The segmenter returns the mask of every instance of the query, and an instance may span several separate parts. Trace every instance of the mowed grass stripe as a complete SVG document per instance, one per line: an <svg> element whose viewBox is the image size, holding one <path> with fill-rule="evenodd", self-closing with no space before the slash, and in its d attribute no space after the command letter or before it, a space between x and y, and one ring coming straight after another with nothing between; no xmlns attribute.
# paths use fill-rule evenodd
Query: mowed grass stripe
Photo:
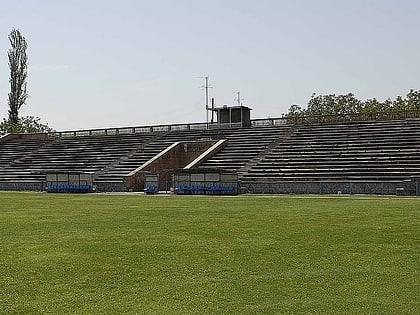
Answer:
<svg viewBox="0 0 420 315"><path fill-rule="evenodd" d="M411 198L307 197L260 196L216 197L117 195L65 195L1 192L0 200L0 314L47 313L108 314L133 313L156 314L212 314L345 313L417 314L419 307L420 236L419 229L420 199Z"/></svg>

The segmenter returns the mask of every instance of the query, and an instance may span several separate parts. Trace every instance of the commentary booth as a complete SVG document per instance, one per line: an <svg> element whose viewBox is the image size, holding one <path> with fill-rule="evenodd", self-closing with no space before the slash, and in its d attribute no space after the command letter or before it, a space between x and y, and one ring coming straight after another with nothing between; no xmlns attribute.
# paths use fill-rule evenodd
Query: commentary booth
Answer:
<svg viewBox="0 0 420 315"><path fill-rule="evenodd" d="M173 175L173 186L175 194L196 194L219 195L235 195L239 193L239 183L237 174L233 172L216 169L190 169L188 170L183 169L176 171Z"/></svg>
<svg viewBox="0 0 420 315"><path fill-rule="evenodd" d="M248 127L252 126L251 125L251 113L250 115L251 108L242 105L232 106L223 105L222 107L216 107L211 110L217 114L217 127L220 128Z"/></svg>
<svg viewBox="0 0 420 315"><path fill-rule="evenodd" d="M52 193L87 193L96 191L93 181L93 173L67 172L65 173L62 172L58 173L48 173L46 176L46 191Z"/></svg>

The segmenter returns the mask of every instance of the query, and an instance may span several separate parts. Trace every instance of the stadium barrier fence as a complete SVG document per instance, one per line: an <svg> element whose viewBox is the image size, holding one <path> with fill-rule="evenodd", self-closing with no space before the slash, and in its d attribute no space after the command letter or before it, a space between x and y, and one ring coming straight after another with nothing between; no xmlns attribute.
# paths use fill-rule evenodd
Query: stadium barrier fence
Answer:
<svg viewBox="0 0 420 315"><path fill-rule="evenodd" d="M0 182L0 190L3 191L44 191L45 183L43 182Z"/></svg>
<svg viewBox="0 0 420 315"><path fill-rule="evenodd" d="M394 181L337 181L280 181L278 182L241 182L241 193L266 194L349 194L347 195L356 194L391 195L401 195L420 196L420 186L419 182L406 181L408 182Z"/></svg>

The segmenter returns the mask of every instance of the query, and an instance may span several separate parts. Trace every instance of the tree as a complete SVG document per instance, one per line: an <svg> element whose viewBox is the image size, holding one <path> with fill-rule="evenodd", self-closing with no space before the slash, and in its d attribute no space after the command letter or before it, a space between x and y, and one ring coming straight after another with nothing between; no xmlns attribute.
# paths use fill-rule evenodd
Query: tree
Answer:
<svg viewBox="0 0 420 315"><path fill-rule="evenodd" d="M301 117L303 114L304 113L302 108L298 105L295 104L290 107L287 114L285 116L286 120L292 123L297 123L300 121Z"/></svg>
<svg viewBox="0 0 420 315"><path fill-rule="evenodd" d="M303 122L313 122L320 123L320 122L377 119L375 120L388 119L394 119L408 117L416 118L420 116L420 90L415 90L411 89L405 98L397 96L395 100L387 99L380 103L376 98L361 101L355 98L354 94L350 93L343 95L337 95L333 94L325 95L320 95L312 94L311 98L308 102L307 108L304 109L297 105L290 106L288 113L285 116L288 122L292 123Z"/></svg>
<svg viewBox="0 0 420 315"><path fill-rule="evenodd" d="M9 133L52 132L53 130L46 124L42 124L39 117L30 116L24 117L19 117L19 109L25 104L28 97L26 80L27 78L28 58L26 53L27 47L27 43L25 38L18 29L13 29L8 37L12 48L8 50L8 55L10 71L10 92L8 96L9 111L8 112L8 119L4 118L0 123L0 134Z"/></svg>
<svg viewBox="0 0 420 315"><path fill-rule="evenodd" d="M411 89L407 95L406 98L406 104L408 109L411 110L420 110L420 90L418 91Z"/></svg>
<svg viewBox="0 0 420 315"><path fill-rule="evenodd" d="M21 106L25 104L28 96L27 91L27 64L28 60L26 51L27 49L27 44L24 36L17 29L13 29L8 37L12 48L8 50L8 54L10 71L10 76L9 83L10 81L9 106L9 123L16 125L19 123L19 116L18 114Z"/></svg>
<svg viewBox="0 0 420 315"><path fill-rule="evenodd" d="M23 117L19 117L18 123L16 124L11 123L10 120L3 119L0 123L0 134L11 133L26 133L47 132L51 132L55 131L46 124L41 123L40 118L32 116L27 116Z"/></svg>
<svg viewBox="0 0 420 315"><path fill-rule="evenodd" d="M351 92L347 94L343 95L328 94L330 95L319 95L313 94L310 99L308 103L306 115L307 114L314 116L327 116L348 115L357 113L361 105L361 101L355 98Z"/></svg>

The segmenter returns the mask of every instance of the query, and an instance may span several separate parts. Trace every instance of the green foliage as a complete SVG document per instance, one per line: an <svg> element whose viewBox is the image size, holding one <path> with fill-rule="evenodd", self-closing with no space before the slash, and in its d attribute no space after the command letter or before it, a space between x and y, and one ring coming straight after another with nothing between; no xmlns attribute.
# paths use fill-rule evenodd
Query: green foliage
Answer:
<svg viewBox="0 0 420 315"><path fill-rule="evenodd" d="M24 36L17 29L13 29L8 37L12 48L8 50L8 55L10 72L10 76L9 83L10 81L9 106L9 120L13 125L17 125L19 120L18 113L22 105L24 105L28 96L27 91L27 62L28 60L26 52L27 48L27 44Z"/></svg>
<svg viewBox="0 0 420 315"><path fill-rule="evenodd" d="M416 90L411 89L409 93L407 95L405 99L406 104L406 108L410 110L420 110L420 90L416 91Z"/></svg>
<svg viewBox="0 0 420 315"><path fill-rule="evenodd" d="M416 117L420 116L420 100L420 91L410 90L405 98L398 96L393 102L390 99L380 102L375 98L363 101L356 99L352 93L344 95L337 95L333 94L327 95L319 95L313 94L309 101L306 110L297 105L292 105L285 116L289 123L310 122L326 122L346 120L368 120L391 119L405 118L407 116L412 117Z"/></svg>
<svg viewBox="0 0 420 315"><path fill-rule="evenodd" d="M23 117L19 117L19 109L25 104L28 97L26 80L27 78L28 57L26 52L27 48L27 43L25 38L18 29L13 29L8 37L12 48L8 50L8 54L10 73L10 92L8 96L9 111L8 112L8 119L4 118L0 123L0 134L13 133L23 133L46 132L54 131L47 125L42 123L39 117L29 116Z"/></svg>
<svg viewBox="0 0 420 315"><path fill-rule="evenodd" d="M0 313L9 314L313 314L418 314L420 264L418 241L420 237L419 214L420 200L413 198L359 197L308 197L240 196L236 197L111 195L62 195L31 193L4 193L0 194L0 306Z"/></svg>
<svg viewBox="0 0 420 315"><path fill-rule="evenodd" d="M25 133L46 132L51 132L54 130L47 125L49 124L44 124L41 122L39 117L29 116L24 117L18 117L17 123L13 123L9 120L4 119L0 124L0 134L15 133Z"/></svg>

